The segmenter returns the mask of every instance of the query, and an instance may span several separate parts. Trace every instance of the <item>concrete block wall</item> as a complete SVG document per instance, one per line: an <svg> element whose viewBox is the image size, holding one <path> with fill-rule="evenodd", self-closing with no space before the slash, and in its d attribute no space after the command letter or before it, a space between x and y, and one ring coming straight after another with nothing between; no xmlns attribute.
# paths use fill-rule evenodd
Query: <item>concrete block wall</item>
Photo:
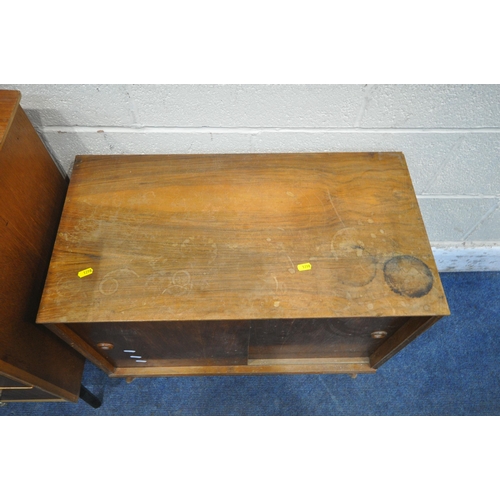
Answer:
<svg viewBox="0 0 500 500"><path fill-rule="evenodd" d="M500 270L500 85L30 85L0 84L0 88L19 89L22 93L22 105L60 167L70 175L75 154L125 154L378 151L401 151L405 154L431 244L441 270Z"/></svg>

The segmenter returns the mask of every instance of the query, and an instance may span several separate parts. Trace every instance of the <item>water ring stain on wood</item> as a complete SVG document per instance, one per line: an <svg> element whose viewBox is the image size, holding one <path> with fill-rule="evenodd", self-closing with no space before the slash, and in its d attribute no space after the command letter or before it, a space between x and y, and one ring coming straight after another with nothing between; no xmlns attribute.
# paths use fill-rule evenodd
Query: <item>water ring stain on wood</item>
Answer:
<svg viewBox="0 0 500 500"><path fill-rule="evenodd" d="M421 260L408 255L403 255L392 258L385 263L384 268L384 274L385 280L393 292L407 297L416 298L422 297L428 294L432 288L434 279L429 267Z"/></svg>
<svg viewBox="0 0 500 500"><path fill-rule="evenodd" d="M341 264L336 270L336 277L344 285L355 287L362 287L367 285L375 279L377 260L365 244L363 240L364 234L359 228L348 227L337 231L331 242L331 249L333 257Z"/></svg>

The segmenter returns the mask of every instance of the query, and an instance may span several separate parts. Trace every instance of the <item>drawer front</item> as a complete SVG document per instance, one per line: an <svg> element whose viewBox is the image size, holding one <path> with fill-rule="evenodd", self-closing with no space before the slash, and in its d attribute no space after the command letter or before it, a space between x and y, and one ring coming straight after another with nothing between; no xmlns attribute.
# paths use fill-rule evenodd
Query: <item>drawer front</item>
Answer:
<svg viewBox="0 0 500 500"><path fill-rule="evenodd" d="M30 389L33 387L31 386L26 384L10 378L11 377L3 376L5 375L0 375L0 390L15 389L21 390L26 389Z"/></svg>
<svg viewBox="0 0 500 500"><path fill-rule="evenodd" d="M53 395L38 388L13 379L4 375L0 375L0 402L4 403L7 402L20 402L63 401L63 399Z"/></svg>
<svg viewBox="0 0 500 500"><path fill-rule="evenodd" d="M35 387L25 387L21 388L5 389L0 389L0 402L4 403L9 402L23 402L64 401L63 399Z"/></svg>

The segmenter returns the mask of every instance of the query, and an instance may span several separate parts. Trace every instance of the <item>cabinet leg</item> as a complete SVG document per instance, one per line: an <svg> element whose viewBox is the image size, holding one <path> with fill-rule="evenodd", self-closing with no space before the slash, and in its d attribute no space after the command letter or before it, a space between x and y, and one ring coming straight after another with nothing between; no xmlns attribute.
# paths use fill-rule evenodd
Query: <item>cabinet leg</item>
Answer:
<svg viewBox="0 0 500 500"><path fill-rule="evenodd" d="M130 384L134 379L135 381L135 377L129 376L127 378L126 376L126 380L125 378L127 384Z"/></svg>
<svg viewBox="0 0 500 500"><path fill-rule="evenodd" d="M350 376L352 379L356 379L358 375L357 373L351 373Z"/></svg>
<svg viewBox="0 0 500 500"><path fill-rule="evenodd" d="M79 397L84 401L91 406L96 409L100 407L102 403L101 402L97 397L88 390L85 386L81 385Z"/></svg>

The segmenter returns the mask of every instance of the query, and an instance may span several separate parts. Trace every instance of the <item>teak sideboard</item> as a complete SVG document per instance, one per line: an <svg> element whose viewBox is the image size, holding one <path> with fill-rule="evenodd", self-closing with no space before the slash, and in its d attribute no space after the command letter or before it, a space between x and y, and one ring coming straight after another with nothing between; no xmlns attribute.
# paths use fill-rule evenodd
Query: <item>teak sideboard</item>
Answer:
<svg viewBox="0 0 500 500"><path fill-rule="evenodd" d="M78 156L75 162L37 319L111 376L132 378L142 376L289 373L371 373L449 311L404 157L401 153L319 153L297 154Z"/></svg>

